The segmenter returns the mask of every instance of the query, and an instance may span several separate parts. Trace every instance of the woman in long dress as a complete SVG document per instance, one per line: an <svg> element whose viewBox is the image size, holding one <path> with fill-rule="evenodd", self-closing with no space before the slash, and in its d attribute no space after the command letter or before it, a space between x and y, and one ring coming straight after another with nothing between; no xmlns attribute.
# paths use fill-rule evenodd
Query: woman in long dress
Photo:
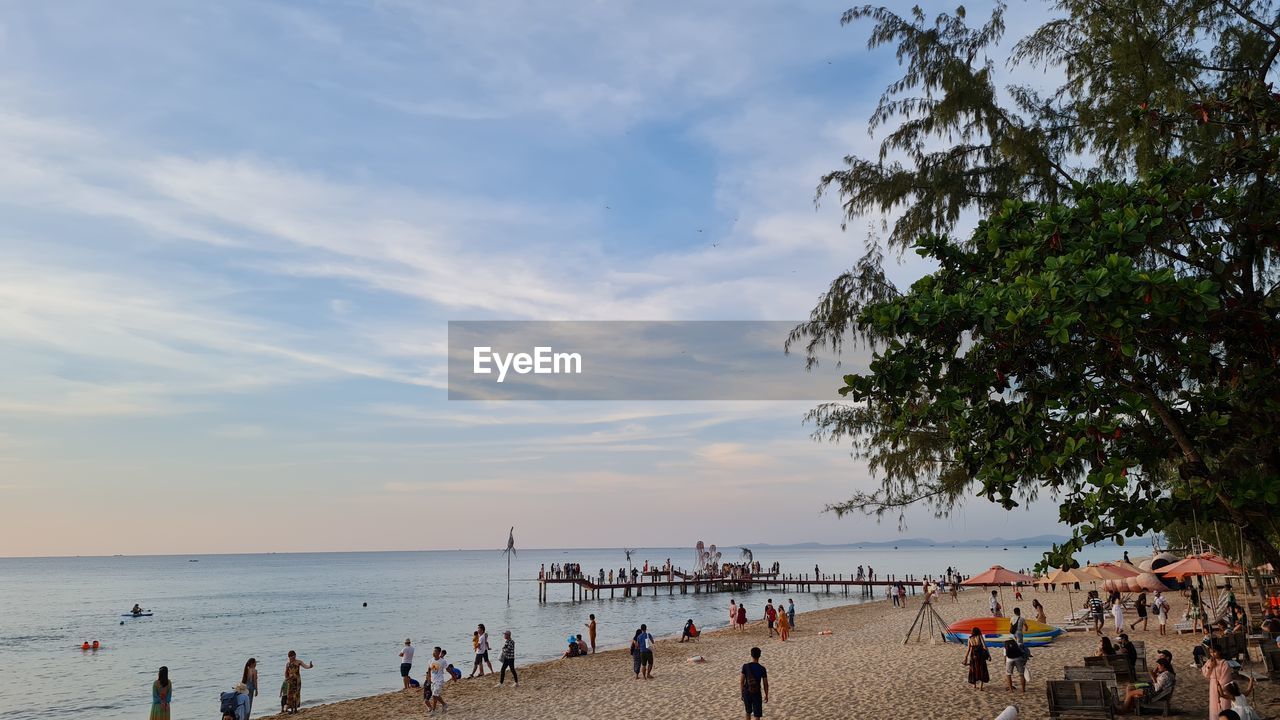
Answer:
<svg viewBox="0 0 1280 720"><path fill-rule="evenodd" d="M1208 716L1210 720L1217 720L1220 711L1230 706L1229 700L1224 702L1225 689L1228 684L1232 682L1233 672L1222 655L1220 647L1214 646L1209 647L1209 658L1200 670L1208 682L1209 704Z"/></svg>
<svg viewBox="0 0 1280 720"><path fill-rule="evenodd" d="M988 665L989 652L986 647L984 638L980 628L974 627L968 641L964 661L968 668L968 683L982 690L984 684L990 681Z"/></svg>
<svg viewBox="0 0 1280 720"><path fill-rule="evenodd" d="M300 707L301 679L301 668L310 669L314 667L314 663L308 663L298 659L295 651L291 650L288 653L288 659L285 669L285 702L286 710L291 713L296 713Z"/></svg>
<svg viewBox="0 0 1280 720"><path fill-rule="evenodd" d="M790 624L786 612L778 613L776 624L779 634L780 640L784 642L789 638Z"/></svg>
<svg viewBox="0 0 1280 720"><path fill-rule="evenodd" d="M168 669L166 665L159 668L157 680L153 682L152 691L152 702L150 714L150 720L170 720L170 706L172 699L172 685L168 677Z"/></svg>
<svg viewBox="0 0 1280 720"><path fill-rule="evenodd" d="M248 702L250 715L251 715L253 702L258 693L258 675L256 667L256 658L250 658L245 665L242 677L242 683L244 683L247 689Z"/></svg>

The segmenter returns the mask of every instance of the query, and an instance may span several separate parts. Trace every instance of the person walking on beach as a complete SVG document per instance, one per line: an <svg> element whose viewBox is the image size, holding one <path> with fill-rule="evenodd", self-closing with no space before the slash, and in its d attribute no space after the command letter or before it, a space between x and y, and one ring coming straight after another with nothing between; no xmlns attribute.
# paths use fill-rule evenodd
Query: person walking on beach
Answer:
<svg viewBox="0 0 1280 720"><path fill-rule="evenodd" d="M775 633L775 625L779 616L770 597L767 602L764 613L768 628L770 637L773 637Z"/></svg>
<svg viewBox="0 0 1280 720"><path fill-rule="evenodd" d="M639 652L641 677L647 680L653 678L652 671L654 660L653 644L655 642L653 637L647 630L647 625L642 624L639 633L635 639Z"/></svg>
<svg viewBox="0 0 1280 720"><path fill-rule="evenodd" d="M590 646L590 651L593 655L596 651L597 626L595 614L589 614L589 622L585 624L588 630L588 638Z"/></svg>
<svg viewBox="0 0 1280 720"><path fill-rule="evenodd" d="M1089 590L1087 598L1086 605L1096 634L1102 635L1102 629L1104 622L1104 612L1103 603L1098 594L1097 590Z"/></svg>
<svg viewBox="0 0 1280 720"><path fill-rule="evenodd" d="M729 604L729 618L730 626L736 629L737 623L737 605L735 600L732 597Z"/></svg>
<svg viewBox="0 0 1280 720"><path fill-rule="evenodd" d="M789 626L793 631L797 627L796 622L796 616L794 600L789 598L788 601L787 611Z"/></svg>
<svg viewBox="0 0 1280 720"><path fill-rule="evenodd" d="M1012 693L1015 674L1020 680L1022 694L1026 693L1026 669L1027 657L1026 650L1018 640L1010 639L1004 642L1005 663L1007 690Z"/></svg>
<svg viewBox="0 0 1280 720"><path fill-rule="evenodd" d="M759 662L762 650L758 647L752 647L750 651L751 661L742 666L740 680L740 692L746 711L746 720L762 717L763 705L768 702L769 688L766 668Z"/></svg>
<svg viewBox="0 0 1280 720"><path fill-rule="evenodd" d="M997 591L993 590L991 593L989 601L989 609L992 617L1002 617L1002 607L997 595Z"/></svg>
<svg viewBox="0 0 1280 720"><path fill-rule="evenodd" d="M400 651L399 656L401 660L400 667L400 673L402 677L404 691L410 689L410 675L415 649L411 644L411 640L407 638L404 642L404 648Z"/></svg>
<svg viewBox="0 0 1280 720"><path fill-rule="evenodd" d="M1159 632L1162 636L1166 634L1166 628L1168 616L1169 606L1167 599L1163 596L1162 592L1157 590L1152 601L1152 611L1156 613L1158 622Z"/></svg>
<svg viewBox="0 0 1280 720"><path fill-rule="evenodd" d="M1020 647L1025 645L1024 638L1026 627L1026 622L1022 615L1019 607L1013 608L1013 614L1010 625L1010 632Z"/></svg>
<svg viewBox="0 0 1280 720"><path fill-rule="evenodd" d="M433 649L432 656L433 660L429 665L426 677L424 679L424 687L428 687L430 692L429 698L424 691L424 698L429 712L434 712L438 707L447 712L448 704L444 700L442 695L447 673L446 664L443 659L444 651L437 645Z"/></svg>
<svg viewBox="0 0 1280 720"><path fill-rule="evenodd" d="M1124 609L1123 603L1118 593L1116 593L1111 600L1111 610L1114 622L1116 633L1121 633L1125 630Z"/></svg>
<svg viewBox="0 0 1280 720"><path fill-rule="evenodd" d="M167 666L161 666L158 671L158 675L152 686L152 700L149 720L170 720L170 707L172 700L172 685L169 679Z"/></svg>
<svg viewBox="0 0 1280 720"><path fill-rule="evenodd" d="M256 658L250 658L246 663L242 675L242 682L246 687L246 693L248 697L248 712L251 716L253 702L258 693L258 673L256 667Z"/></svg>
<svg viewBox="0 0 1280 720"><path fill-rule="evenodd" d="M990 655L980 628L974 627L966 647L966 651L963 663L968 667L968 683L982 690L984 684L990 681L989 672L987 664Z"/></svg>
<svg viewBox="0 0 1280 720"><path fill-rule="evenodd" d="M1147 630L1148 616L1148 606L1146 592L1141 592L1135 602L1134 607L1137 618L1130 628L1135 631L1138 624L1142 624L1145 632Z"/></svg>
<svg viewBox="0 0 1280 720"><path fill-rule="evenodd" d="M505 681L505 675L508 669L511 671L514 685L518 688L518 677L514 663L515 653L515 644L510 631L503 632L504 642L500 654L501 667L499 685L504 685Z"/></svg>
<svg viewBox="0 0 1280 720"><path fill-rule="evenodd" d="M746 631L747 619L747 613L745 607L745 603L738 605L737 616L735 622L738 629L742 631Z"/></svg>
<svg viewBox="0 0 1280 720"><path fill-rule="evenodd" d="M301 689L301 669L312 669L315 664L305 662L299 659L295 651L290 649L284 672L285 682L285 696L284 703L286 712L297 713L301 703L300 697Z"/></svg>
<svg viewBox="0 0 1280 720"><path fill-rule="evenodd" d="M791 625L786 614L784 613L779 614L777 623L779 636L780 640L784 642L788 639Z"/></svg>

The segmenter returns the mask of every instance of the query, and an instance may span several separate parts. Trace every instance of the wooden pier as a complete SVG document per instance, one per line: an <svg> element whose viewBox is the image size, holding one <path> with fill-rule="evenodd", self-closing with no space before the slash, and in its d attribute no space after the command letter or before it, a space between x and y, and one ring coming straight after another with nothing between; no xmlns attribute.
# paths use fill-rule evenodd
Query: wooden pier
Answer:
<svg viewBox="0 0 1280 720"><path fill-rule="evenodd" d="M666 589L668 595L693 593L740 592L751 589L775 589L781 592L820 592L848 595L857 594L863 597L874 597L876 589L903 584L913 596L924 583L911 578L867 579L854 579L841 575L814 577L806 575L789 576L771 573L734 578L730 577L701 578L674 572L647 575L636 582L602 583L584 576L562 577L543 577L538 580L539 602L547 602L549 587L553 585L568 585L571 592L571 601L600 600L608 590L608 598L627 597L657 596L661 589Z"/></svg>

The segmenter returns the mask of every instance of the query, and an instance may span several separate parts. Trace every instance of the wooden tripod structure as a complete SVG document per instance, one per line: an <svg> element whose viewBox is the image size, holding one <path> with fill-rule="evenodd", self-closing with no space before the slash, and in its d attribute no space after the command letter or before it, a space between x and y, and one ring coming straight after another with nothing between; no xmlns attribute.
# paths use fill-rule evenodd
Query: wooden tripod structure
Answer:
<svg viewBox="0 0 1280 720"><path fill-rule="evenodd" d="M921 641L926 635L926 624L928 628L927 635L931 638L935 636L945 642L949 626L933 606L927 594L925 599L922 603L915 618L904 639L904 645L911 641L913 634L916 635L917 642Z"/></svg>

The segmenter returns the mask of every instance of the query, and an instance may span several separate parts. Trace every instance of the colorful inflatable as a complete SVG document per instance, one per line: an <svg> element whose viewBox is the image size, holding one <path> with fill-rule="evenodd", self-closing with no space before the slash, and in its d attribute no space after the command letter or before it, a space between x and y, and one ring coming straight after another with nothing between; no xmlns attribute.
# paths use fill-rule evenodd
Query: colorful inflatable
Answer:
<svg viewBox="0 0 1280 720"><path fill-rule="evenodd" d="M974 627L979 629L984 636L985 644L992 647L1001 645L1013 636L1010 632L1010 617L977 617L958 621L950 625L945 636L949 642L967 643ZM1033 647L1048 645L1055 638L1064 632L1060 629L1032 619L1025 619L1026 628L1023 634L1024 644Z"/></svg>

